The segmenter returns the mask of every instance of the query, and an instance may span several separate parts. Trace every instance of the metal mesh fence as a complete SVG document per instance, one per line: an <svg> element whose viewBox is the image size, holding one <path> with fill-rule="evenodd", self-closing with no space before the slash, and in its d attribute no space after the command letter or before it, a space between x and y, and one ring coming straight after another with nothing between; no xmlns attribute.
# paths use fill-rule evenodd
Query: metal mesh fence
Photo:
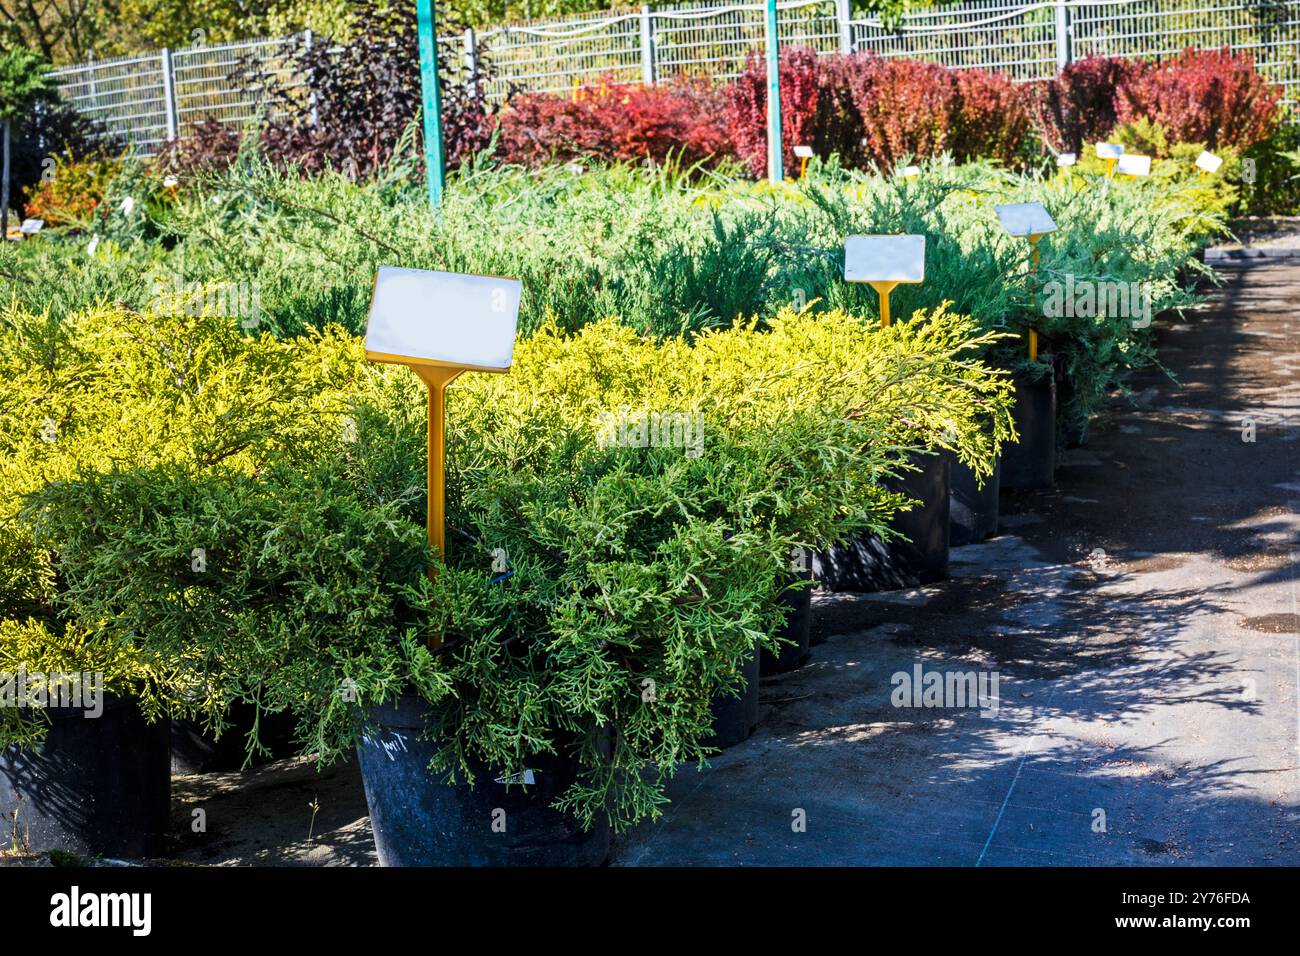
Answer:
<svg viewBox="0 0 1300 956"><path fill-rule="evenodd" d="M659 77L682 75L729 79L742 71L749 56L763 50L765 42L765 12L761 5L740 5L718 8L716 4L691 3L657 7L652 14L655 73ZM840 30L836 3L831 0L819 2L778 5L778 36L782 44L809 46L825 54L840 49Z"/></svg>
<svg viewBox="0 0 1300 956"><path fill-rule="evenodd" d="M1147 57L1168 56L1188 47L1216 48L1225 46L1252 54L1261 73L1283 87L1285 99L1293 114L1300 99L1300 4L1293 0L1200 0L1112 0L1105 2L1071 4L1071 57L1075 59L1096 55Z"/></svg>
<svg viewBox="0 0 1300 956"><path fill-rule="evenodd" d="M288 55L295 42L307 42L305 37L286 38L254 40L219 46L204 46L175 51L171 56L177 116L181 135L194 123L206 118L213 118L230 123L242 123L257 117L259 109L257 98L230 79L246 63L255 62L271 81L289 91L302 88L301 79L294 72Z"/></svg>
<svg viewBox="0 0 1300 956"><path fill-rule="evenodd" d="M996 0L962 0L908 14L894 27L869 19L849 20L847 0L785 0L777 5L781 43L807 45L823 53L850 49L935 61L951 67L999 70L1022 82L1050 77L1065 62L1092 55L1160 57L1193 47L1230 47L1253 54L1262 73L1281 85L1293 115L1300 104L1300 0ZM753 2L720 4L714 0L690 2L515 24L438 39L456 54L444 82L462 82L485 59L493 64L485 90L496 100L516 90L562 92L607 76L616 82L651 82L679 75L733 78L749 56L764 46L764 5ZM262 93L240 80L240 66L252 59L284 90L304 89L287 56L293 43L311 42L309 35L192 48L82 64L53 72L66 99L148 153L206 117L242 123L260 114Z"/></svg>
<svg viewBox="0 0 1300 956"><path fill-rule="evenodd" d="M62 95L86 116L104 123L108 128L145 150L153 150L170 136L164 77L167 71L161 54L90 62L56 71L54 75Z"/></svg>
<svg viewBox="0 0 1300 956"><path fill-rule="evenodd" d="M606 17L575 16L535 24L510 26L487 31L479 35L479 54L492 62L492 79L484 86L489 97L501 97L515 89L539 92L560 92L582 83L608 75L618 82L634 82L642 79L640 13L624 13Z"/></svg>
<svg viewBox="0 0 1300 956"><path fill-rule="evenodd" d="M960 5L944 6L908 17L893 31L876 21L854 21L853 26L854 49L876 52L884 56L913 58L938 62L952 68L982 68L1003 72L1020 81L1052 77L1058 68L1057 31L1057 2L1043 2L1028 4L1009 3L1004 0L968 0Z"/></svg>

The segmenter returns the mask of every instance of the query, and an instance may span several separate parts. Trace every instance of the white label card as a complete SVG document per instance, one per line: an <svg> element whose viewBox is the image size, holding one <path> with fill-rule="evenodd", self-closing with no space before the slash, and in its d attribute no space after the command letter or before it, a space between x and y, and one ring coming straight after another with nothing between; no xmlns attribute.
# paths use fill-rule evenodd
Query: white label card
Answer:
<svg viewBox="0 0 1300 956"><path fill-rule="evenodd" d="M845 247L845 280L851 282L869 282L884 281L914 283L923 281L925 261L925 235L859 235L847 237Z"/></svg>
<svg viewBox="0 0 1300 956"><path fill-rule="evenodd" d="M1076 165L1077 160L1077 155L1071 152L1069 153L1062 153L1057 156L1056 162L1059 167L1064 167Z"/></svg>
<svg viewBox="0 0 1300 956"><path fill-rule="evenodd" d="M1196 161L1195 165L1201 169L1209 173L1217 172L1222 165L1223 159L1207 151L1203 151Z"/></svg>
<svg viewBox="0 0 1300 956"><path fill-rule="evenodd" d="M20 232L25 235L33 235L40 232L45 224L43 219L26 219L21 222Z"/></svg>
<svg viewBox="0 0 1300 956"><path fill-rule="evenodd" d="M1096 154L1100 159L1117 160L1124 155L1125 148L1122 144L1106 143L1096 143Z"/></svg>
<svg viewBox="0 0 1300 956"><path fill-rule="evenodd" d="M795 145L793 151L795 156L803 159L813 158L814 154L811 146L803 145Z"/></svg>
<svg viewBox="0 0 1300 956"><path fill-rule="evenodd" d="M1121 175L1142 176L1148 176L1150 172L1152 159L1148 156L1142 156L1134 154L1127 154L1119 159L1115 169L1116 173Z"/></svg>
<svg viewBox="0 0 1300 956"><path fill-rule="evenodd" d="M518 280L486 276L381 266L378 271L366 332L366 355L374 360L439 365L490 371L505 371L511 365L522 286Z"/></svg>
<svg viewBox="0 0 1300 956"><path fill-rule="evenodd" d="M1056 231L1057 225L1043 205L1037 202L997 205L995 209L1003 227L1010 235L1019 236L1041 235Z"/></svg>

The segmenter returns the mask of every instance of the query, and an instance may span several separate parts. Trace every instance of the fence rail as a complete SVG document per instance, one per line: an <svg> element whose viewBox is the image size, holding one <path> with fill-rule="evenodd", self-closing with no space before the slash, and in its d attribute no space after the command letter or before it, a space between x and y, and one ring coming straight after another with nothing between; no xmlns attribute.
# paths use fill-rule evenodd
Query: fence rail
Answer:
<svg viewBox="0 0 1300 956"><path fill-rule="evenodd" d="M1300 105L1300 0L961 0L907 15L893 28L873 19L851 19L848 0L787 0L777 5L780 43L811 46L822 54L855 50L935 61L952 67L1001 70L1020 82L1048 78L1072 60L1099 55L1164 57L1187 47L1230 47L1253 54L1262 73L1283 87L1285 102L1294 115ZM515 90L561 92L604 75L620 82L654 83L675 76L734 77L764 41L764 4L702 1L510 24L438 38L455 67L443 82L465 82L486 59L493 66L484 83L489 97L498 100ZM261 91L237 80L241 65L255 63L284 90L304 87L288 54L295 43L312 43L310 33L293 36L172 50L64 67L52 73L64 96L78 109L149 153L207 117L240 123L259 115Z"/></svg>

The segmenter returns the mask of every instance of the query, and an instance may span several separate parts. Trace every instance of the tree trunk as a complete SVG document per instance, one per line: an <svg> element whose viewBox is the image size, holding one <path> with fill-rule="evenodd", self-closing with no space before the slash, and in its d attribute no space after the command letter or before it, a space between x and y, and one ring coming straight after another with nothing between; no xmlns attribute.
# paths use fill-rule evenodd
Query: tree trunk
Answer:
<svg viewBox="0 0 1300 956"><path fill-rule="evenodd" d="M0 241L7 241L8 235L8 224L10 193L10 145L11 123L7 118L3 125L3 165L2 180L0 180L0 237Z"/></svg>

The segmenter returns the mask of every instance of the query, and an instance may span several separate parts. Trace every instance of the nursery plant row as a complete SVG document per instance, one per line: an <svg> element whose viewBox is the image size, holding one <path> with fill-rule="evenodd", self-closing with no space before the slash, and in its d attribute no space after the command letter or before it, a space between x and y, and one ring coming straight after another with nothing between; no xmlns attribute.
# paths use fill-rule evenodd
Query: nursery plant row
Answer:
<svg viewBox="0 0 1300 956"><path fill-rule="evenodd" d="M0 326L0 673L22 680L19 704L0 708L0 799L19 846L134 857L166 852L172 741L216 750L233 738L248 763L292 752L326 763L359 756L382 863L600 863L610 833L662 812L667 779L753 729L758 678L808 661L810 587L873 591L943 578L950 541L977 542L997 529L998 488L1050 484L1057 445L1084 442L1089 419L1130 370L1156 363L1151 319L1194 304L1200 246L1223 229L1233 167L1202 172L1190 144L1137 178L1118 176L1090 143L1076 165L1040 175L935 158L907 175L879 175L815 161L801 181L759 185L736 176L620 166L531 170L476 160L460 169L437 216L401 170L365 183L277 168L248 144L229 170L176 186L133 164L105 185L96 231L49 230L3 254L14 293ZM426 392L409 370L367 362L361 334L379 265L518 277L524 286L513 363L507 375L463 374L448 391L446 549L426 541ZM845 281L845 241L853 235L924 236L924 280L892 290L892 323L882 324L878 290ZM1009 234L995 207L1040 202L1056 229L1040 237Z"/></svg>

